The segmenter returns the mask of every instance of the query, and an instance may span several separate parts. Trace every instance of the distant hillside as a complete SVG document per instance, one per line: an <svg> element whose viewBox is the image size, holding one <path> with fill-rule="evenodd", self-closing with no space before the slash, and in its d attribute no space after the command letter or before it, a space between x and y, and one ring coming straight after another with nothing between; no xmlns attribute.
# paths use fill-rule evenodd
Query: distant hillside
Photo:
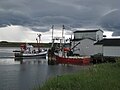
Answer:
<svg viewBox="0 0 120 90"><path fill-rule="evenodd" d="M25 42L13 42L1 41L0 43L0 47L20 47L21 44L25 44ZM51 43L41 43L38 45L41 47L50 47L51 45ZM38 46L37 43L27 43L34 46L35 47L37 47Z"/></svg>

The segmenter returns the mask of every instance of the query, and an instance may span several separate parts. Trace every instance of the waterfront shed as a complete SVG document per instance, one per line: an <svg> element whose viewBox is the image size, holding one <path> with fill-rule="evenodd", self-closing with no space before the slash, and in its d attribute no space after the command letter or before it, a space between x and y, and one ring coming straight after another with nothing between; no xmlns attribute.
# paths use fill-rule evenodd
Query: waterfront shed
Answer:
<svg viewBox="0 0 120 90"><path fill-rule="evenodd" d="M85 39L83 38L87 39L85 38L90 38L96 41L104 39L103 38L103 31L100 29L96 30L83 30L75 31L74 34L74 39Z"/></svg>
<svg viewBox="0 0 120 90"><path fill-rule="evenodd" d="M120 57L120 38L108 38L110 39L106 38L108 39L104 39L100 41L99 41L93 45L98 46L102 46L101 51L102 49L103 56L117 57Z"/></svg>
<svg viewBox="0 0 120 90"><path fill-rule="evenodd" d="M76 55L77 54L85 56L90 56L95 54L100 53L102 52L101 47L102 46L95 46L94 43L103 39L103 31L99 29L97 30L89 30L75 31L74 34L74 38L72 42L72 47L74 47L73 51Z"/></svg>

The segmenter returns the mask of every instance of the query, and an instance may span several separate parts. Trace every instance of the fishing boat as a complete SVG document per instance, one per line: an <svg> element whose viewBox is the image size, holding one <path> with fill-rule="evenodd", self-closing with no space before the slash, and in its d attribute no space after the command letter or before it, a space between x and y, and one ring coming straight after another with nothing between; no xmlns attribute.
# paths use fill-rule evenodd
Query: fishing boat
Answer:
<svg viewBox="0 0 120 90"><path fill-rule="evenodd" d="M36 39L37 41L37 46L39 47L35 48L33 46L26 43L27 44L21 44L20 46L20 50L16 50L12 52L16 52L14 53L15 59L18 59L23 58L21 59L26 58L46 58L47 53L47 49L44 49L40 48L39 43L41 42L39 41L38 43L38 39ZM40 38L40 35L37 36ZM40 39L39 38L39 40L40 40Z"/></svg>
<svg viewBox="0 0 120 90"><path fill-rule="evenodd" d="M65 43L62 43L62 41L66 41L62 39L65 39L63 37L63 33L61 38L53 38L52 42L52 46L51 47L48 51L48 63L49 65L60 64L69 64L82 65L86 65L90 64L91 58L89 56L85 56L75 55L72 50L74 49L72 48L74 48L79 44L77 44L71 48L71 40L70 38L70 43L67 44L67 47ZM54 40L59 40L60 42L57 46L54 42L56 41ZM63 29L65 29L64 26Z"/></svg>
<svg viewBox="0 0 120 90"><path fill-rule="evenodd" d="M90 58L89 56L73 56L75 55L71 56L62 56L56 55L56 60L58 61L55 61L59 64L69 64L82 65L88 65L89 64L91 59Z"/></svg>
<svg viewBox="0 0 120 90"><path fill-rule="evenodd" d="M43 49L35 50L32 45L26 44L22 44L20 48L21 50L16 52L14 51L15 52L14 55L16 59L19 58L36 58L34 57L46 58L47 50L48 49Z"/></svg>
<svg viewBox="0 0 120 90"><path fill-rule="evenodd" d="M88 65L90 62L90 58L88 57L70 57L66 58L57 56L56 55L57 63L62 64L68 64L81 65Z"/></svg>
<svg viewBox="0 0 120 90"><path fill-rule="evenodd" d="M52 49L51 48L48 52L48 57L49 61L48 59L49 62L47 63L52 64L68 64L81 65L86 65L90 64L91 60L92 59L88 56L77 56L73 54L72 55L72 51L63 51L65 50L57 51L57 53L55 49L55 51ZM51 51L52 50L54 51Z"/></svg>

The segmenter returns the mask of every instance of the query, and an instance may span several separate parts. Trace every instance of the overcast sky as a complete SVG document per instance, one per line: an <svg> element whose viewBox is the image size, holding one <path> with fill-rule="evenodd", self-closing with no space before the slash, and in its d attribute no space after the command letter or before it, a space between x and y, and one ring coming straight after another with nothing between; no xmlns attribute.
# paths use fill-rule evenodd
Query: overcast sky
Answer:
<svg viewBox="0 0 120 90"><path fill-rule="evenodd" d="M94 27L98 27L102 28L106 30L114 31L113 35L120 35L120 30L119 32L120 26L120 0L0 0L0 27L6 27L6 25L18 25L26 27L36 31L44 32L49 30L50 26L54 24L56 27L60 27L64 24L67 28L79 28Z"/></svg>
<svg viewBox="0 0 120 90"><path fill-rule="evenodd" d="M39 42L44 43L48 43L52 41L51 39L52 39L52 32L51 28L50 30L46 32L34 31L29 28L21 26L13 25L15 26L11 25L13 26L1 27L0 30L0 41L4 41L17 42L27 42L25 43L32 42L37 42L36 39L37 38L38 40L38 34L41 34L41 41ZM62 37L62 30L60 29L54 29L54 34L53 36L56 37ZM71 36L72 32L68 30L65 30L64 33L65 39L69 39Z"/></svg>

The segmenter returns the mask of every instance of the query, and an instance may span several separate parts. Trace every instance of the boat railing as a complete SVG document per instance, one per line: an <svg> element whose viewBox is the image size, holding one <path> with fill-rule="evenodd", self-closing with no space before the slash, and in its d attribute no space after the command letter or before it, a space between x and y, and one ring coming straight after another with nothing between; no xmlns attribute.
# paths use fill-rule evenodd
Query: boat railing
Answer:
<svg viewBox="0 0 120 90"><path fill-rule="evenodd" d="M90 58L90 56L67 56L70 58L82 58L80 59L86 58Z"/></svg>

